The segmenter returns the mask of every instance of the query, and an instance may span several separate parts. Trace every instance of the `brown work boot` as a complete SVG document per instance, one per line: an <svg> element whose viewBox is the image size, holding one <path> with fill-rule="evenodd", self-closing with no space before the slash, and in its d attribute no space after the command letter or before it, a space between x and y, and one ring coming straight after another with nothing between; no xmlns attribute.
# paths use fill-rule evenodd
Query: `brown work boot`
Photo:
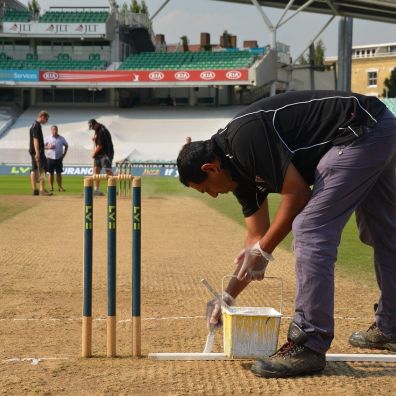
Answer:
<svg viewBox="0 0 396 396"><path fill-rule="evenodd" d="M362 348L375 349L383 349L391 351L396 353L396 339L391 339L384 335L375 322L365 331L359 331L355 332L351 335L349 339L349 343L353 346Z"/></svg>
<svg viewBox="0 0 396 396"><path fill-rule="evenodd" d="M54 194L50 192L49 192L45 190L44 191L40 191L39 194L41 196L51 196Z"/></svg>
<svg viewBox="0 0 396 396"><path fill-rule="evenodd" d="M301 375L312 374L320 372L325 368L326 362L326 355L319 353L308 348L303 345L298 345L292 341L288 341L274 354L263 360L256 361L251 367L251 371L257 376L269 378L280 378L297 376Z"/></svg>

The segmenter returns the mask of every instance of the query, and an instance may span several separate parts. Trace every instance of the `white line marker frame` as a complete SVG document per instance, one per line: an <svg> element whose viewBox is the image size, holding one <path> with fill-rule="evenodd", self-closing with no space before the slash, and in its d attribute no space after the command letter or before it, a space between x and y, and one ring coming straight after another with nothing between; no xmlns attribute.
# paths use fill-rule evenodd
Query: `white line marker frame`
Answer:
<svg viewBox="0 0 396 396"><path fill-rule="evenodd" d="M223 353L168 353L149 353L147 358L154 360L177 361L210 361L215 360L219 361L232 360L242 360L240 359L233 359L229 358ZM326 361L347 362L381 362L396 363L396 354L326 354Z"/></svg>

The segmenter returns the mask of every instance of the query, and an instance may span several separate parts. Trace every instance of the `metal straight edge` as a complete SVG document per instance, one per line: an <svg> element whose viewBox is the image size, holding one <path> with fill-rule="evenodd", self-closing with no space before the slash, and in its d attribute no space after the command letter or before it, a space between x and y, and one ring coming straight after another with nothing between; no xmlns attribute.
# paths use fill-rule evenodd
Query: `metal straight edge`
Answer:
<svg viewBox="0 0 396 396"><path fill-rule="evenodd" d="M176 353L149 353L147 358L154 360L185 360L189 361L200 360L204 361L209 360L244 360L242 359L235 359L227 357L224 353ZM381 362L396 363L396 354L326 354L326 361L343 362Z"/></svg>

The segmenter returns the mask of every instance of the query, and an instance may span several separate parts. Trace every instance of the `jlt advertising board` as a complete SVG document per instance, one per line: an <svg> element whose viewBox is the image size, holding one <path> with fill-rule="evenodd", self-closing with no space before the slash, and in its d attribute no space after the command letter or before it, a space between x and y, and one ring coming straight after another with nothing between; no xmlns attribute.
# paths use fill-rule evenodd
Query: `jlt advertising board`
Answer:
<svg viewBox="0 0 396 396"><path fill-rule="evenodd" d="M104 23L99 24L87 23L57 23L17 22L3 22L3 33L10 34L15 34L19 35L24 34L28 35L53 36L59 35L76 36L101 36L106 34L106 24Z"/></svg>

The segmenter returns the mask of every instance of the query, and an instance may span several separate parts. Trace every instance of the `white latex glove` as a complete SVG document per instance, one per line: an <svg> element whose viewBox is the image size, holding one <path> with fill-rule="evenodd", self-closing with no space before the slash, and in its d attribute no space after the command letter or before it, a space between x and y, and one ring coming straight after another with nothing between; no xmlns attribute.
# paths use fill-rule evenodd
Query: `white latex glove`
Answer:
<svg viewBox="0 0 396 396"><path fill-rule="evenodd" d="M220 298L214 298L207 303L206 317L208 330L212 330L218 327L222 326L221 308L222 304ZM235 304L235 300L231 295L224 291L222 297L224 304L231 306Z"/></svg>
<svg viewBox="0 0 396 396"><path fill-rule="evenodd" d="M237 264L240 264L243 256L243 262L237 277L238 280L263 280L268 263L268 262L274 260L272 255L262 250L259 244L258 240L254 245L247 248L240 252L236 259L233 261Z"/></svg>
<svg viewBox="0 0 396 396"><path fill-rule="evenodd" d="M239 253L234 260L234 264L237 265L241 265L243 262L245 254L245 248L243 248Z"/></svg>

